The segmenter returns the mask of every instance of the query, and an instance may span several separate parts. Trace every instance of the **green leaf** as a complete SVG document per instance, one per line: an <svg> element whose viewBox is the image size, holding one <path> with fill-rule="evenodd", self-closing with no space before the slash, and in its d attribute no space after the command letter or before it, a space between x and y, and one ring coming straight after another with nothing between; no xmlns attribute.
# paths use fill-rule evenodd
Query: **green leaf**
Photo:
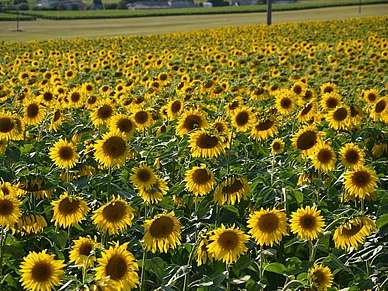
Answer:
<svg viewBox="0 0 388 291"><path fill-rule="evenodd" d="M233 270L235 271L239 271L244 269L250 266L253 262L248 256L241 256L233 266Z"/></svg>
<svg viewBox="0 0 388 291"><path fill-rule="evenodd" d="M227 273L225 270L224 272L216 274L217 275L212 277L213 283L212 288L211 286L211 290L217 289L225 279L227 275Z"/></svg>
<svg viewBox="0 0 388 291"><path fill-rule="evenodd" d="M176 281L180 278L184 276L191 271L191 266L189 265L183 265L185 266L181 266L176 270L174 270L174 272L173 276L171 276L169 280L165 286L169 286L170 285Z"/></svg>
<svg viewBox="0 0 388 291"><path fill-rule="evenodd" d="M388 214L385 214L381 216L377 219L376 224L377 228L381 229L382 227L388 223Z"/></svg>
<svg viewBox="0 0 388 291"><path fill-rule="evenodd" d="M351 270L345 265L343 264L341 260L339 260L336 256L331 253L330 253L326 259L323 261L330 263L331 263L338 268L339 268L345 271L350 274L353 274Z"/></svg>
<svg viewBox="0 0 388 291"><path fill-rule="evenodd" d="M145 262L145 269L150 272L151 272L156 275L156 277L161 281L165 272L165 262L159 257L153 257L155 258L147 259Z"/></svg>
<svg viewBox="0 0 388 291"><path fill-rule="evenodd" d="M230 283L235 285L242 284L246 283L251 277L250 275L246 275L240 278L237 278L230 280Z"/></svg>
<svg viewBox="0 0 388 291"><path fill-rule="evenodd" d="M286 272L286 268L283 264L279 263L275 262L277 263L271 263L267 265L264 266L264 270L267 271L279 274L284 274L285 270Z"/></svg>

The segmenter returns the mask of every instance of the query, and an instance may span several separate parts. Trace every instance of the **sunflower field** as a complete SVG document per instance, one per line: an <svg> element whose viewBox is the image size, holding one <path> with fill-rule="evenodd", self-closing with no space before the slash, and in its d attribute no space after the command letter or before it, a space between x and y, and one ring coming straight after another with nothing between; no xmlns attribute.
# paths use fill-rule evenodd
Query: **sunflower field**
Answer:
<svg viewBox="0 0 388 291"><path fill-rule="evenodd" d="M165 291L212 290L388 290L388 16L331 21L233 27L158 35L105 38L2 43L0 51L0 287L2 291L27 290L37 291L66 290L98 291L105 290L161 290Z"/></svg>

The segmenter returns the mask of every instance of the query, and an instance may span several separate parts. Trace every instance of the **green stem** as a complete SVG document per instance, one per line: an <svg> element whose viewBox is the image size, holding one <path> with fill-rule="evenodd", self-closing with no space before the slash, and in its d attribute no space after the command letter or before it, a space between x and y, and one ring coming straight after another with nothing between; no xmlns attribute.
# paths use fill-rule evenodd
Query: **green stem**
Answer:
<svg viewBox="0 0 388 291"><path fill-rule="evenodd" d="M314 245L313 246L312 240L308 240L309 242L309 260L310 262L314 262L316 253L317 245L318 244Z"/></svg>
<svg viewBox="0 0 388 291"><path fill-rule="evenodd" d="M143 260L142 266L141 275L140 286L140 290L142 291L147 289L144 288L145 280L145 263L147 251L146 250L144 246L143 255L142 262Z"/></svg>
<svg viewBox="0 0 388 291"><path fill-rule="evenodd" d="M270 181L271 189L274 185L273 183L274 173L275 157L275 155L273 154L271 154L272 157L271 162L271 168Z"/></svg>
<svg viewBox="0 0 388 291"><path fill-rule="evenodd" d="M226 290L229 291L230 291L230 277L229 268L230 270L229 266L230 267L228 263L226 263Z"/></svg>
<svg viewBox="0 0 388 291"><path fill-rule="evenodd" d="M110 201L111 191L111 167L109 167L108 170L108 177L107 192L107 199L108 203Z"/></svg>
<svg viewBox="0 0 388 291"><path fill-rule="evenodd" d="M286 284L283 288L282 291L286 291L289 285L296 283L298 283L300 285L304 285L301 281L297 280L292 280Z"/></svg>
<svg viewBox="0 0 388 291"><path fill-rule="evenodd" d="M264 257L263 252L263 248L264 247L260 246L260 254L259 269L259 276L260 282L263 277L263 261Z"/></svg>
<svg viewBox="0 0 388 291"><path fill-rule="evenodd" d="M0 231L0 282L2 282L3 276L3 255L5 243L6 243L7 233L6 229L1 226Z"/></svg>

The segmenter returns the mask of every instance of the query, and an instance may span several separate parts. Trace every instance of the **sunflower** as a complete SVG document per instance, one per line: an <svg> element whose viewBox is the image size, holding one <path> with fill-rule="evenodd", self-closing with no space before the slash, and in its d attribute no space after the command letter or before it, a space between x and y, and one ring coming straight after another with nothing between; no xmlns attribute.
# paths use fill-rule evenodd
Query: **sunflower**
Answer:
<svg viewBox="0 0 388 291"><path fill-rule="evenodd" d="M299 122L302 123L306 123L310 121L317 113L317 103L314 101L312 101L308 103L304 105L304 106L299 112L297 117Z"/></svg>
<svg viewBox="0 0 388 291"><path fill-rule="evenodd" d="M363 165L362 166L354 167L353 170L346 171L344 174L344 186L346 191L350 194L363 199L365 195L373 193L377 187L378 178L375 172L371 169Z"/></svg>
<svg viewBox="0 0 388 291"><path fill-rule="evenodd" d="M9 182L4 182L1 178L0 187L0 192L1 194L1 190L4 195L16 196L17 195L16 188Z"/></svg>
<svg viewBox="0 0 388 291"><path fill-rule="evenodd" d="M0 226L6 226L10 227L14 225L18 221L20 216L21 216L21 212L20 207L21 203L15 196L9 195L4 195L2 191L0 191Z"/></svg>
<svg viewBox="0 0 388 291"><path fill-rule="evenodd" d="M191 148L191 152L193 157L197 157L210 158L217 157L223 152L225 145L223 138L217 134L213 134L205 129L200 129L190 133L189 141L189 147Z"/></svg>
<svg viewBox="0 0 388 291"><path fill-rule="evenodd" d="M31 233L36 234L41 233L47 225L47 223L45 219L42 215L38 214L23 214L19 219L15 225L13 226L12 231L14 233L16 232L23 236L31 234Z"/></svg>
<svg viewBox="0 0 388 291"><path fill-rule="evenodd" d="M321 105L324 110L328 110L333 109L337 107L342 105L342 103L341 96L336 92L332 92L328 94L324 94L320 102Z"/></svg>
<svg viewBox="0 0 388 291"><path fill-rule="evenodd" d="M317 210L315 206L313 207L307 206L304 208L300 208L295 212L291 214L290 224L291 232L295 234L300 238L305 239L312 240L318 238L319 233L323 233L323 228L325 225L324 218L320 214L321 210Z"/></svg>
<svg viewBox="0 0 388 291"><path fill-rule="evenodd" d="M51 202L53 209L54 213L51 221L54 222L54 226L60 226L66 228L78 223L85 219L89 209L86 202L80 197L76 196L69 196L67 192L61 194L59 199Z"/></svg>
<svg viewBox="0 0 388 291"><path fill-rule="evenodd" d="M56 100L56 98L52 88L50 87L44 87L40 95L39 96L42 102L47 106L49 106L53 104Z"/></svg>
<svg viewBox="0 0 388 291"><path fill-rule="evenodd" d="M256 118L253 112L252 113L252 109L246 106L242 106L234 110L230 118L231 125L236 128L237 131L241 132L245 132L251 129L251 128L255 122Z"/></svg>
<svg viewBox="0 0 388 291"><path fill-rule="evenodd" d="M94 156L98 163L104 167L107 168L114 166L121 167L125 162L127 158L132 157L134 152L130 151L130 147L127 141L127 137L124 133L117 131L113 132L109 132L103 135L101 140L98 140L94 146L95 151Z"/></svg>
<svg viewBox="0 0 388 291"><path fill-rule="evenodd" d="M336 248L341 248L349 252L352 246L356 250L358 249L359 243L362 244L364 243L366 236L370 235L372 231L377 230L376 225L373 220L366 216L356 216L346 222L338 227L335 231L333 237L334 242Z"/></svg>
<svg viewBox="0 0 388 291"><path fill-rule="evenodd" d="M334 109L329 111L326 115L326 119L328 122L330 127L336 130L342 129L346 129L349 127L350 123L350 115L351 117L350 108L347 106L339 106Z"/></svg>
<svg viewBox="0 0 388 291"><path fill-rule="evenodd" d="M353 143L346 143L340 150L339 152L341 163L346 167L350 169L357 168L355 167L361 166L364 164L365 160L364 161L365 154L360 148L359 146Z"/></svg>
<svg viewBox="0 0 388 291"><path fill-rule="evenodd" d="M388 143L382 143L380 144L375 144L372 148L372 155L378 158L388 153Z"/></svg>
<svg viewBox="0 0 388 291"><path fill-rule="evenodd" d="M162 200L164 195L166 195L169 188L164 180L159 178L160 177L156 177L156 182L150 186L152 187L148 189L144 189L143 187L138 188L138 195L145 201L149 203L149 204L153 204L158 202Z"/></svg>
<svg viewBox="0 0 388 291"><path fill-rule="evenodd" d="M169 120L173 120L177 118L181 113L184 108L184 104L182 100L180 99L174 99L170 101L169 101L167 105L167 115L169 119Z"/></svg>
<svg viewBox="0 0 388 291"><path fill-rule="evenodd" d="M272 142L270 146L271 148L271 152L274 154L279 154L283 152L285 144L283 140L284 139L279 138L275 138Z"/></svg>
<svg viewBox="0 0 388 291"><path fill-rule="evenodd" d="M382 121L388 123L388 98L386 97L382 97L374 104L370 110L370 114L371 118L377 121Z"/></svg>
<svg viewBox="0 0 388 291"><path fill-rule="evenodd" d="M349 122L353 127L358 125L362 123L364 114L360 106L350 105L350 120Z"/></svg>
<svg viewBox="0 0 388 291"><path fill-rule="evenodd" d="M152 169L148 166L144 164L142 164L137 167L132 168L133 173L130 177L130 179L133 184L135 188L147 190L151 189L153 184L155 184L157 180L157 176Z"/></svg>
<svg viewBox="0 0 388 291"><path fill-rule="evenodd" d="M263 118L256 122L253 126L251 130L250 136L255 140L265 140L276 135L278 132L279 121L277 120L275 116L268 116L270 117Z"/></svg>
<svg viewBox="0 0 388 291"><path fill-rule="evenodd" d="M48 181L40 178L34 178L36 179L26 180L19 182L16 186L18 189L18 195L22 196L27 194L28 193L32 193L37 199L50 198L52 194L52 190L48 189L42 189L47 183L48 185Z"/></svg>
<svg viewBox="0 0 388 291"><path fill-rule="evenodd" d="M325 291L332 285L333 281L333 276L329 268L325 266L314 264L313 268L308 272L310 273L312 280L313 284L317 291Z"/></svg>
<svg viewBox="0 0 388 291"><path fill-rule="evenodd" d="M181 243L181 232L182 226L179 221L175 216L174 211L166 214L157 214L154 218L150 220L146 220L144 224L145 230L145 234L143 238L143 243L147 251L151 250L152 253L155 253L158 248L160 252L167 252L170 247L174 249Z"/></svg>
<svg viewBox="0 0 388 291"><path fill-rule="evenodd" d="M312 162L315 168L324 172L332 171L335 167L336 160L336 156L334 151L332 147L330 145L322 143L320 143L316 146L316 150L315 152L312 156Z"/></svg>
<svg viewBox="0 0 388 291"><path fill-rule="evenodd" d="M227 116L231 116L233 115L235 110L244 106L244 102L241 96L236 96L232 101L225 105L225 109L226 109Z"/></svg>
<svg viewBox="0 0 388 291"><path fill-rule="evenodd" d="M361 96L367 103L371 105L377 102L380 96L379 97L379 92L375 89L371 89L367 90L362 90Z"/></svg>
<svg viewBox="0 0 388 291"><path fill-rule="evenodd" d="M99 103L96 107L92 112L90 116L91 119L93 124L97 129L99 126L109 124L110 121L115 112L115 110L112 104L112 102L107 99L108 100L103 100L99 102Z"/></svg>
<svg viewBox="0 0 388 291"><path fill-rule="evenodd" d="M304 82L300 81L296 81L293 85L291 89L291 90L296 96L300 96L301 97L305 96L307 89L306 84Z"/></svg>
<svg viewBox="0 0 388 291"><path fill-rule="evenodd" d="M37 125L41 123L45 116L45 106L41 105L39 101L35 99L32 99L25 103L23 113L23 117L25 124L32 125Z"/></svg>
<svg viewBox="0 0 388 291"><path fill-rule="evenodd" d="M250 228L249 232L256 241L260 246L268 245L272 247L274 243L278 243L282 240L282 236L287 234L287 219L286 214L282 211L274 208L270 210L261 208L260 211L255 211L253 214L252 213L247 221L247 227Z"/></svg>
<svg viewBox="0 0 388 291"><path fill-rule="evenodd" d="M208 194L213 189L215 184L214 173L208 169L207 169L205 164L201 164L200 166L196 166L186 172L185 175L186 185L189 191L193 193L196 196L202 196Z"/></svg>
<svg viewBox="0 0 388 291"><path fill-rule="evenodd" d="M227 229L222 223L220 227L214 230L212 235L209 238L211 242L208 246L208 252L213 258L217 260L221 260L227 264L233 263L237 261L240 256L246 253L248 249L246 245L250 237L234 225Z"/></svg>
<svg viewBox="0 0 388 291"><path fill-rule="evenodd" d="M73 143L62 139L58 140L60 141L55 142L53 146L50 148L49 155L51 159L54 163L57 166L61 168L67 169L71 168L75 166L78 160L79 156Z"/></svg>
<svg viewBox="0 0 388 291"><path fill-rule="evenodd" d="M337 91L337 85L335 83L329 82L327 82L325 83L320 86L320 90L322 94L323 95L327 94L331 94L332 92L336 93Z"/></svg>
<svg viewBox="0 0 388 291"><path fill-rule="evenodd" d="M51 123L50 124L49 129L50 133L52 131L58 131L59 127L63 122L63 113L62 109L58 106L53 109L52 111Z"/></svg>
<svg viewBox="0 0 388 291"><path fill-rule="evenodd" d="M74 240L73 239L74 246L73 244L72 248L69 253L69 262L74 262L75 265L79 265L79 267L81 267L86 264L87 268L88 266L93 267L96 259L95 254L95 249L101 245L96 241L96 237L93 239L88 236L89 237L79 237L78 239Z"/></svg>
<svg viewBox="0 0 388 291"><path fill-rule="evenodd" d="M149 128L153 123L153 121L150 110L146 109L139 109L135 111L134 111L132 115L131 116L136 125L136 129L139 131L143 131Z"/></svg>
<svg viewBox="0 0 388 291"><path fill-rule="evenodd" d="M218 185L214 191L214 195L213 202L218 203L216 204L222 205L226 203L233 205L237 202L239 203L241 199L246 199L249 191L249 185L246 179L240 176L232 176L226 178Z"/></svg>
<svg viewBox="0 0 388 291"><path fill-rule="evenodd" d="M179 118L178 123L176 127L176 131L179 136L183 136L183 135L188 133L194 129L203 128L208 126L207 115L204 111L200 110L196 109L198 110L188 109L190 110L185 110Z"/></svg>
<svg viewBox="0 0 388 291"><path fill-rule="evenodd" d="M206 264L208 260L212 262L213 261L213 257L208 251L208 246L210 242L211 244L210 237L213 233L213 231L212 231L208 233L201 238L201 241L198 246L197 253L197 266L201 266L202 264Z"/></svg>
<svg viewBox="0 0 388 291"><path fill-rule="evenodd" d="M24 289L34 291L48 290L55 289L55 286L61 285L60 279L65 275L63 268L65 267L64 260L55 260L54 255L47 254L45 250L38 253L34 252L29 252L28 256L23 258L24 259L20 266L21 277L19 281L20 281Z"/></svg>
<svg viewBox="0 0 388 291"><path fill-rule="evenodd" d="M293 91L286 89L282 90L280 90L280 92L276 94L275 100L277 109L280 114L285 115L289 114L293 112L297 104L297 97Z"/></svg>
<svg viewBox="0 0 388 291"><path fill-rule="evenodd" d="M109 124L109 128L111 132L119 131L125 135L127 139L131 138L136 130L136 124L133 119L133 118L125 114L117 114L112 117L112 118Z"/></svg>
<svg viewBox="0 0 388 291"><path fill-rule="evenodd" d="M313 153L317 144L322 141L322 135L321 133L316 131L315 127L310 125L302 128L295 134L294 135L292 139L292 144L295 150L301 150L303 154L307 156Z"/></svg>
<svg viewBox="0 0 388 291"><path fill-rule="evenodd" d="M132 220L134 217L133 213L134 209L125 201L118 195L115 198L114 194L112 200L106 204L95 210L93 215L91 218L96 226L98 231L106 232L108 231L109 235L113 234L117 234L127 229L127 227L132 225Z"/></svg>
<svg viewBox="0 0 388 291"><path fill-rule="evenodd" d="M15 115L0 112L0 140L19 140L23 139L24 129L25 131L25 126L24 121Z"/></svg>
<svg viewBox="0 0 388 291"><path fill-rule="evenodd" d="M102 252L102 257L97 260L98 266L94 269L96 273L95 277L97 281L102 280L109 277L109 280L105 289L111 291L118 291L131 290L135 288L140 284L137 272L139 268L135 258L132 253L127 250L128 242L121 245L117 242L116 242L106 250Z"/></svg>

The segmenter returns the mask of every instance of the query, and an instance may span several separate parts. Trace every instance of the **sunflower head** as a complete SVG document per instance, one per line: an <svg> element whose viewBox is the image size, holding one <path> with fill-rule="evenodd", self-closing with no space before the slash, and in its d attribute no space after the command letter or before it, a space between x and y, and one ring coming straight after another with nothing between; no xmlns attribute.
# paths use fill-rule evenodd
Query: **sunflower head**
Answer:
<svg viewBox="0 0 388 291"><path fill-rule="evenodd" d="M318 235L323 232L323 228L325 225L324 218L320 214L320 210L318 210L314 207L307 206L304 208L300 208L295 212L293 212L291 216L290 223L291 232L295 234L300 238L305 239L312 240L318 238Z"/></svg>
<svg viewBox="0 0 388 291"><path fill-rule="evenodd" d="M61 168L68 169L74 167L78 160L79 156L73 143L66 140L60 139L59 141L55 142L51 149L50 150L49 155L54 164Z"/></svg>
<svg viewBox="0 0 388 291"><path fill-rule="evenodd" d="M315 264L311 270L310 269L310 273L313 285L320 290L325 290L331 286L333 282L333 276L329 268L325 266Z"/></svg>

